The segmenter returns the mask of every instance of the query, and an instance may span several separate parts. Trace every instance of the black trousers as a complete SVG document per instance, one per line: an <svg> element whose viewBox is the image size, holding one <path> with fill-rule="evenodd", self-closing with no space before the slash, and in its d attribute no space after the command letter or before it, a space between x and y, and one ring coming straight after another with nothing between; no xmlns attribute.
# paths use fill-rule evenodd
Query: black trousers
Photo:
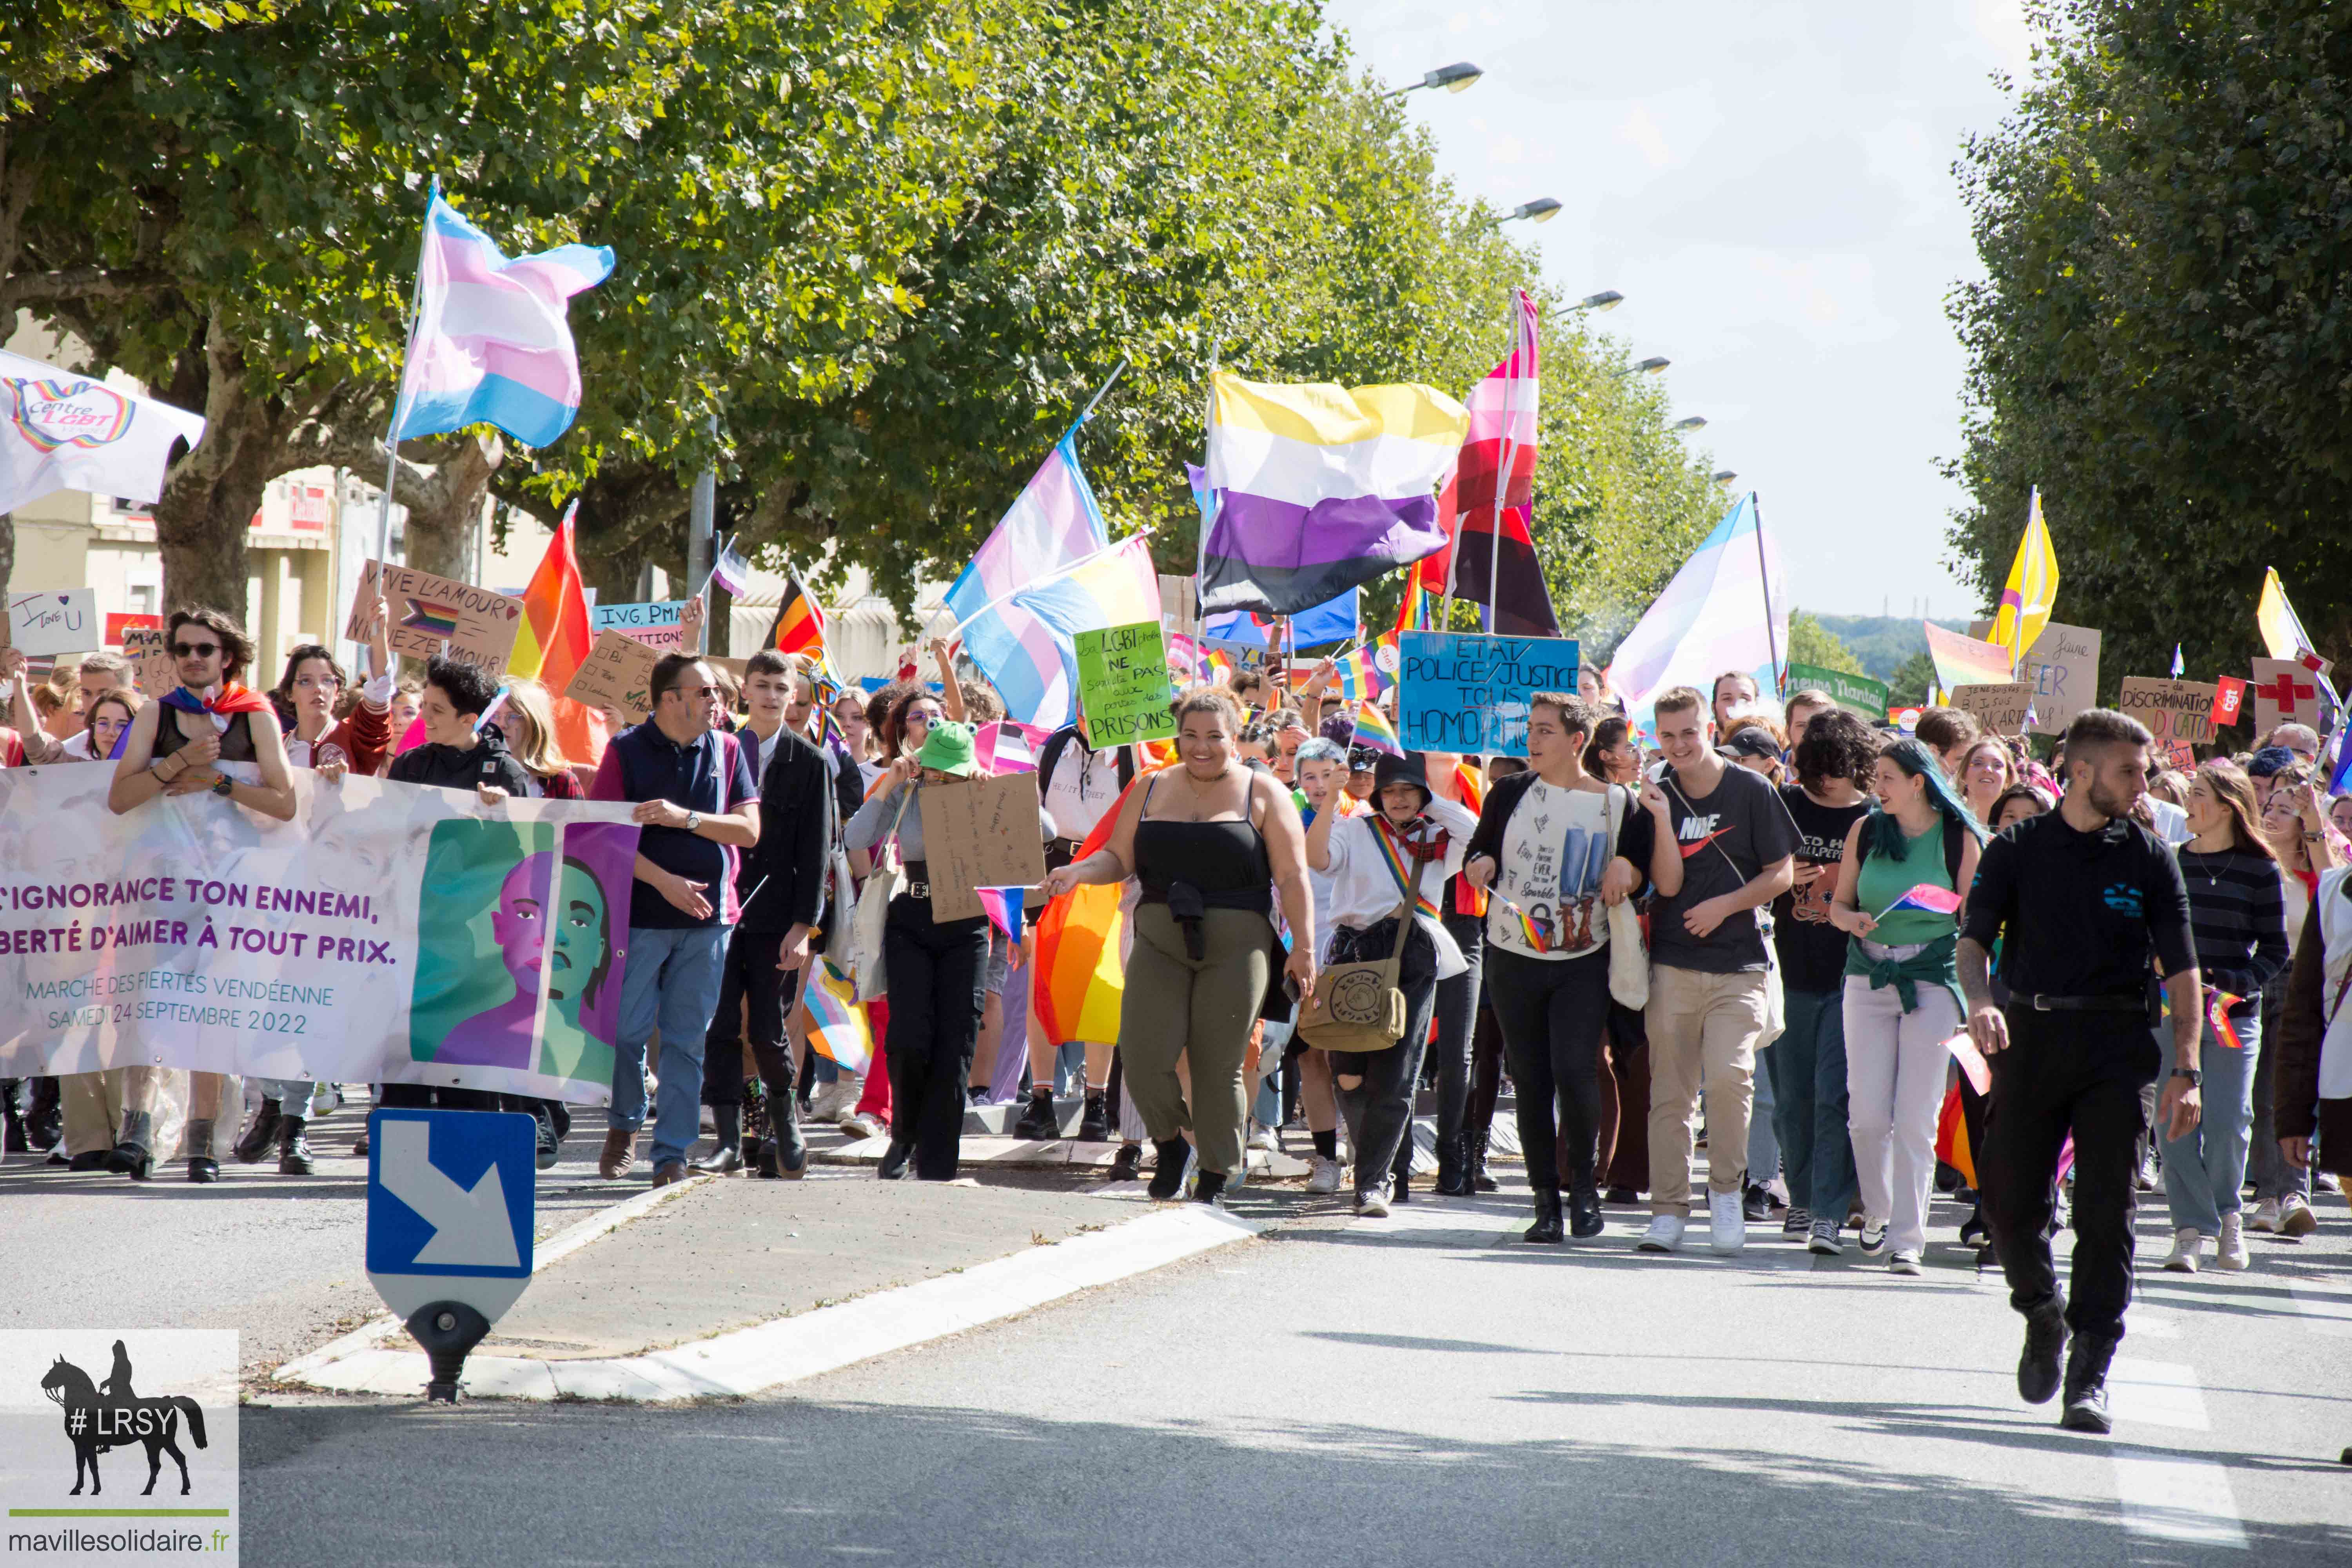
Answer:
<svg viewBox="0 0 2352 1568"><path fill-rule="evenodd" d="M982 1020L989 927L983 916L943 923L933 921L929 900L901 893L890 905L884 936L888 1013L887 1045L894 1141L913 1147L912 1172L920 1180L950 1181L956 1176L967 1100L966 1089Z"/></svg>
<svg viewBox="0 0 2352 1568"><path fill-rule="evenodd" d="M1434 942L1416 921L1400 956L1399 988L1404 998L1407 1027L1396 1043L1377 1052L1331 1052L1330 1062L1335 1078L1348 1076L1362 1079L1352 1089L1337 1087L1336 1098L1354 1147L1356 1192L1378 1191L1386 1174L1409 1156L1413 1105L1420 1068L1426 1047L1437 985ZM1335 930L1330 963L1373 962L1386 959L1395 941L1396 922L1390 918L1360 932L1342 925Z"/></svg>
<svg viewBox="0 0 2352 1568"><path fill-rule="evenodd" d="M1990 1058L1993 1076L1979 1169L1983 1210L2018 1311L2028 1312L2053 1300L2058 1289L2050 1233L2057 1160L2070 1131L2074 1142L2072 1287L2065 1318L2074 1334L2111 1346L2121 1339L2133 1286L2137 1140L2146 1128L2140 1090L2155 1078L2161 1061L2144 1013L2047 1013L2006 1007L2010 1047Z"/></svg>
<svg viewBox="0 0 2352 1568"><path fill-rule="evenodd" d="M1565 1174L1572 1189L1594 1184L1601 1102L1599 1080L1601 1045L1610 1013L1607 950L1564 961L1537 958L1497 946L1486 955L1490 994L1517 1092L1517 1127L1531 1185L1548 1188L1556 1173Z"/></svg>
<svg viewBox="0 0 2352 1568"><path fill-rule="evenodd" d="M376 1102L383 1106L406 1109L436 1109L499 1111L510 1110L509 1101L522 1099L488 1090L411 1083L388 1083L378 1086Z"/></svg>
<svg viewBox="0 0 2352 1568"><path fill-rule="evenodd" d="M777 969L784 931L752 931L738 927L731 936L722 972L722 987L707 1037L704 1063L703 1102L716 1108L742 1105L744 1097L741 1014L748 1014L748 1031L756 1068L772 1098L793 1093L796 1083L784 1045L786 1009L796 994L799 973Z"/></svg>

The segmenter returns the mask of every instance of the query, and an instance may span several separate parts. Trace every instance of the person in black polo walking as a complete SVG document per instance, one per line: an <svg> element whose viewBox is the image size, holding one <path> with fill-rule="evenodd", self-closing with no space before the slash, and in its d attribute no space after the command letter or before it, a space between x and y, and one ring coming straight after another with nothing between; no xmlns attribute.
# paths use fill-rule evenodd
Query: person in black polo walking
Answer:
<svg viewBox="0 0 2352 1568"><path fill-rule="evenodd" d="M2166 1082L2158 1112L2176 1139L2196 1125L2203 1002L2182 876L2162 840L2131 817L2146 788L2151 735L2134 720L2096 708L2076 715L2064 735L2065 794L2059 809L2015 825L1986 847L1969 900L1957 956L1972 1038L1990 1061L1993 1081L1979 1164L1984 1215L2026 1330L2017 1384L2027 1403L2044 1404L2061 1388L2060 1352L2074 1337L2064 1367L2063 1426L2083 1432L2108 1432L2105 1379L2131 1296L2137 1139L2145 1129L2140 1092L2158 1074L2161 1060L2151 1031L2158 974L2169 1007L2178 1066ZM2049 1235L2057 1158L2070 1131L2074 1142L2073 1301L2060 1295ZM2007 1007L1991 997L1987 957L1999 939Z"/></svg>

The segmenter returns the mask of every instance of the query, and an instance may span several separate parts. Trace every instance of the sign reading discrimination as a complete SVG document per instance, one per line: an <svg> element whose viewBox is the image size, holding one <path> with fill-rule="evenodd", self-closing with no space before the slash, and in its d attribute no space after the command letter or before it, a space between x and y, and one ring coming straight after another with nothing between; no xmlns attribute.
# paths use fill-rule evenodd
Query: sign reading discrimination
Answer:
<svg viewBox="0 0 2352 1568"><path fill-rule="evenodd" d="M2128 677L2122 679L2116 710L2146 725L2154 738L2157 756L2168 765L2193 766L2193 756L2187 748L2214 742L2213 715L2218 694L2216 684L2152 678ZM2191 759L2183 763L2184 753Z"/></svg>
<svg viewBox="0 0 2352 1568"><path fill-rule="evenodd" d="M592 632L615 631L638 641L662 654L686 650L682 622L686 601L666 601L611 605L598 604L590 607L590 617Z"/></svg>
<svg viewBox="0 0 2352 1568"><path fill-rule="evenodd" d="M1138 742L1171 738L1178 731L1171 710L1172 693L1163 626L1155 621L1080 632L1074 635L1079 704L1089 747L1101 751Z"/></svg>
<svg viewBox="0 0 2352 1568"><path fill-rule="evenodd" d="M1034 774L1017 772L995 777L926 785L919 795L934 918L941 921L978 917L984 912L975 889L986 887L1034 887L1045 877Z"/></svg>
<svg viewBox="0 0 2352 1568"><path fill-rule="evenodd" d="M322 1081L426 1083L599 1103L609 1100L638 831L624 804L515 799L485 808L473 795L352 775L327 782L307 768L292 770L298 810L283 824L207 794L158 799L120 816L106 809L113 768L91 766L0 771L0 1077L72 1073L137 1064Z"/></svg>
<svg viewBox="0 0 2352 1568"><path fill-rule="evenodd" d="M2095 706L2101 631L2053 623L2046 624L2026 654L2018 675L2032 688L2034 719L2031 732L2047 735L2062 734L2074 717L2084 709Z"/></svg>
<svg viewBox="0 0 2352 1568"><path fill-rule="evenodd" d="M2023 732L2025 715L2032 700L2032 686L2026 681L1974 683L1955 688L1949 695L1952 707L1975 718L1984 732L1999 735L2018 735Z"/></svg>
<svg viewBox="0 0 2352 1568"><path fill-rule="evenodd" d="M1802 689L1815 689L1827 693L1838 705L1874 724L1881 722L1889 704L1890 689L1886 684L1864 676L1793 662L1787 666L1786 689L1790 697ZM1802 737L1791 737L1791 744Z"/></svg>
<svg viewBox="0 0 2352 1568"><path fill-rule="evenodd" d="M1540 691L1575 693L1580 645L1574 639L1536 638L1407 630L1401 638L1400 738L1406 749L1525 757L1528 698Z"/></svg>
<svg viewBox="0 0 2352 1568"><path fill-rule="evenodd" d="M502 674L522 620L521 600L413 568L370 561L362 567L344 635L347 639L364 643L368 637L367 617L380 594L389 604L391 626L389 642L392 652L426 659L441 654L479 666L493 677Z"/></svg>

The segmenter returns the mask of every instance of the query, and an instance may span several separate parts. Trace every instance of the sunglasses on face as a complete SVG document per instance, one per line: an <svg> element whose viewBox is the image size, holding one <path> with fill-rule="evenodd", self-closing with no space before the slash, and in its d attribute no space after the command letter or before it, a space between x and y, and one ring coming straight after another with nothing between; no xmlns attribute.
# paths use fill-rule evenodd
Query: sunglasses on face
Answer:
<svg viewBox="0 0 2352 1568"><path fill-rule="evenodd" d="M172 645L172 653L177 658L207 658L216 655L221 651L221 645L215 643L194 644L174 641Z"/></svg>
<svg viewBox="0 0 2352 1568"><path fill-rule="evenodd" d="M719 696L722 689L715 686L705 685L698 687L673 687L669 690L690 700L707 700Z"/></svg>

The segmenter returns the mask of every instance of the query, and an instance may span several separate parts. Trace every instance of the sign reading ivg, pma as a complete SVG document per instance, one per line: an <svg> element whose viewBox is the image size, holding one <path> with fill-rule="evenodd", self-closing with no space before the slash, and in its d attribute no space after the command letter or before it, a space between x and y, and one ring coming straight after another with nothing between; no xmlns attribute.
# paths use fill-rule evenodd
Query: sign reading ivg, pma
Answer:
<svg viewBox="0 0 2352 1568"><path fill-rule="evenodd" d="M1575 693L1580 648L1576 639L1528 638L1457 633L1407 631L1401 639L1400 738L1406 749L1525 757L1529 699L1538 692Z"/></svg>

